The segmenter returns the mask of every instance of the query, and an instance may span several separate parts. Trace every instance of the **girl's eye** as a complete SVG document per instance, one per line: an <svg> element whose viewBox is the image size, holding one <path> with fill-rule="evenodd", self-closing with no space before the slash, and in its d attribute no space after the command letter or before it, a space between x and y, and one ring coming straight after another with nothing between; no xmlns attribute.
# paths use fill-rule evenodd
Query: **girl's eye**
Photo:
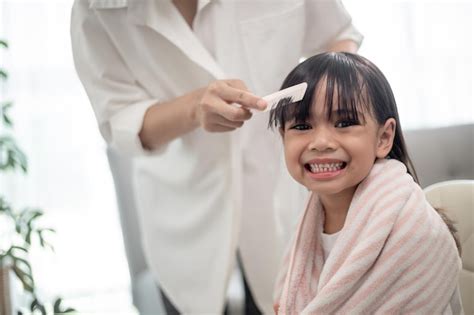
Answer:
<svg viewBox="0 0 474 315"><path fill-rule="evenodd" d="M309 124L303 123L299 123L301 124L296 124L291 127L290 129L294 129L299 131L311 129L311 126Z"/></svg>
<svg viewBox="0 0 474 315"><path fill-rule="evenodd" d="M349 120L341 120L336 123L335 127L338 128L345 128L350 126L359 125L359 122L355 120L351 120L347 119Z"/></svg>

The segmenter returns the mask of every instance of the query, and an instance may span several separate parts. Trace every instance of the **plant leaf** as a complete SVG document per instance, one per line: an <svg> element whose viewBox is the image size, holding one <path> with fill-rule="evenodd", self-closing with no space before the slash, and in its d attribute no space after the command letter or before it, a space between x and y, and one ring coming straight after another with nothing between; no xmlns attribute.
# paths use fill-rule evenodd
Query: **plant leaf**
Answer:
<svg viewBox="0 0 474 315"><path fill-rule="evenodd" d="M49 242L48 243L44 237L43 233L46 231L47 232L54 232L54 230L53 229L45 228L44 229L40 229L37 231L39 240L40 241L40 245L44 248L49 247L54 253L54 248Z"/></svg>
<svg viewBox="0 0 474 315"><path fill-rule="evenodd" d="M40 304L38 305L40 306L38 306L40 310L42 315L47 315L46 309L45 309L44 305Z"/></svg>
<svg viewBox="0 0 474 315"><path fill-rule="evenodd" d="M11 119L7 114L8 113L3 112L2 114L2 118L5 125L9 127L12 127L13 125L13 123Z"/></svg>
<svg viewBox="0 0 474 315"><path fill-rule="evenodd" d="M2 111L4 111L8 110L13 106L13 102L9 101L4 101L6 102L2 102Z"/></svg>
<svg viewBox="0 0 474 315"><path fill-rule="evenodd" d="M59 298L54 302L53 312L56 313L61 313L61 306L62 300L63 299Z"/></svg>
<svg viewBox="0 0 474 315"><path fill-rule="evenodd" d="M36 297L30 306L30 309L33 313L35 310L39 310L43 315L47 315L46 309L44 305L43 305Z"/></svg>
<svg viewBox="0 0 474 315"><path fill-rule="evenodd" d="M40 243L40 246L44 248L46 245L45 246L45 241L41 233L41 231L38 231L38 235Z"/></svg>
<svg viewBox="0 0 474 315"><path fill-rule="evenodd" d="M31 215L27 222L28 225L31 225L33 221L44 214L41 210L37 210L27 209L25 211Z"/></svg>
<svg viewBox="0 0 474 315"><path fill-rule="evenodd" d="M19 246L15 245L10 247L13 249L18 250L24 251L22 252L28 253L28 250L26 248Z"/></svg>
<svg viewBox="0 0 474 315"><path fill-rule="evenodd" d="M0 40L0 46L3 46L4 48L8 48L8 42L4 40Z"/></svg>
<svg viewBox="0 0 474 315"><path fill-rule="evenodd" d="M20 149L13 138L9 136L2 136L0 139L0 170L14 169L20 167L26 174L27 168L27 161L26 156Z"/></svg>
<svg viewBox="0 0 474 315"><path fill-rule="evenodd" d="M46 231L54 233L56 233L56 230L52 228L44 228L40 230L45 231Z"/></svg>
<svg viewBox="0 0 474 315"><path fill-rule="evenodd" d="M76 312L76 309L72 308L68 308L61 313L67 313Z"/></svg>
<svg viewBox="0 0 474 315"><path fill-rule="evenodd" d="M29 245L31 245L31 237L32 231L31 226L28 226L28 228L27 232L25 236L25 242Z"/></svg>
<svg viewBox="0 0 474 315"><path fill-rule="evenodd" d="M16 222L15 225L15 229L18 234L21 234L21 226L19 222Z"/></svg>
<svg viewBox="0 0 474 315"><path fill-rule="evenodd" d="M29 292L32 293L34 292L34 282L33 278L18 267L19 266L13 265L12 268L15 274L22 284L24 289Z"/></svg>
<svg viewBox="0 0 474 315"><path fill-rule="evenodd" d="M54 254L55 252L55 250L53 245L45 241L44 240L45 247L48 247Z"/></svg>
<svg viewBox="0 0 474 315"><path fill-rule="evenodd" d="M4 80L6 80L8 78L8 74L5 70L1 69L0 70L0 78Z"/></svg>
<svg viewBox="0 0 474 315"><path fill-rule="evenodd" d="M20 268L21 268L18 262L20 262L27 267L27 271L24 272L32 277L32 269L30 263L26 260L22 258L15 256L12 255L11 257L13 258L14 264Z"/></svg>
<svg viewBox="0 0 474 315"><path fill-rule="evenodd" d="M8 212L10 210L10 206L9 205L5 200L5 199L0 197L0 211L3 212Z"/></svg>
<svg viewBox="0 0 474 315"><path fill-rule="evenodd" d="M39 303L37 299L36 298L31 302L30 307L30 311L32 311L33 312L36 308L38 304Z"/></svg>
<svg viewBox="0 0 474 315"><path fill-rule="evenodd" d="M76 312L77 311L73 308L61 309L64 307L61 305L63 301L60 297L55 300L53 310L54 314L64 314L74 312Z"/></svg>
<svg viewBox="0 0 474 315"><path fill-rule="evenodd" d="M6 126L11 127L13 126L13 123L8 113L8 110L12 107L13 103L14 102L3 102L1 106L1 109L3 122Z"/></svg>

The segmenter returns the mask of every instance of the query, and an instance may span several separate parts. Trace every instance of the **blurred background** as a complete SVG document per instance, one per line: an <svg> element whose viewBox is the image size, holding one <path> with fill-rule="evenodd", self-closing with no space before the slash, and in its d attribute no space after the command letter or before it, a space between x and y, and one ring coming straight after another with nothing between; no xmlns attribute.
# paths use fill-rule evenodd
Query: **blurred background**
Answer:
<svg viewBox="0 0 474 315"><path fill-rule="evenodd" d="M9 49L0 51L0 64L10 72L8 82L0 87L2 98L13 100L15 106L11 111L17 141L29 158L29 175L3 174L0 178L0 192L18 207L36 205L46 212L41 222L56 229L57 233L49 238L55 247L55 253L42 250L33 250L32 261L40 294L47 298L62 295L69 304L82 311L115 314L133 314L127 261L125 256L113 184L105 153L106 146L99 133L91 107L74 69L70 46L69 25L72 0L0 0L0 38L8 41ZM373 61L385 73L395 93L403 128L412 130L474 123L473 82L473 2L465 0L423 1L376 1L344 0L344 4L352 16L355 25L365 37L360 53Z"/></svg>

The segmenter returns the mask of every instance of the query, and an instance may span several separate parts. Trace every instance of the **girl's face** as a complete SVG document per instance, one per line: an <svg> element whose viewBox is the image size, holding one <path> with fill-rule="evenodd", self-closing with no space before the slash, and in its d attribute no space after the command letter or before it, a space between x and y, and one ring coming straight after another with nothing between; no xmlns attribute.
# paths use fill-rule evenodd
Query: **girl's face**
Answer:
<svg viewBox="0 0 474 315"><path fill-rule="evenodd" d="M383 126L379 126L370 113L358 113L359 121L349 119L350 115L338 114L337 108L333 108L331 119L327 119L325 105L326 84L322 81L315 90L314 102L310 117L304 122L289 121L281 131L283 139L287 168L294 179L312 191L322 195L332 195L344 193L353 194L357 186L369 173L376 159L386 157L391 150L395 129L395 119L389 118ZM336 99L333 104L338 104Z"/></svg>

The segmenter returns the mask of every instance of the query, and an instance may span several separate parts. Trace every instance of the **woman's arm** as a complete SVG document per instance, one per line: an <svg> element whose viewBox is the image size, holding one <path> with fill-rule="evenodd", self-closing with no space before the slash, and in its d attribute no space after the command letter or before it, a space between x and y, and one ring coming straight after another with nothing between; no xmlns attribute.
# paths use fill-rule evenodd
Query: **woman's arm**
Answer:
<svg viewBox="0 0 474 315"><path fill-rule="evenodd" d="M221 132L235 130L251 117L250 108L263 109L265 104L257 104L261 99L250 93L243 82L239 80L222 80L213 82L207 86L190 92L170 100L161 100L151 95L138 84L95 14L88 6L88 1L75 1L71 22L71 35L74 59L77 71L91 102L102 134L107 143L121 151L131 154L144 154L144 149L153 150L158 149L167 143L199 127L211 132ZM229 105L236 102L243 107Z"/></svg>
<svg viewBox="0 0 474 315"><path fill-rule="evenodd" d="M348 39L346 40L337 41L333 43L328 47L328 51L341 52L346 52L355 53L357 52L359 47L357 43L351 40Z"/></svg>
<svg viewBox="0 0 474 315"><path fill-rule="evenodd" d="M199 127L210 132L225 132L234 130L242 126L246 120L250 119L252 115L249 109L263 110L266 106L260 98L250 93L243 82L239 80L220 80L212 83L206 87L195 90L169 101L151 106L146 112L139 136L144 148L151 150L157 149L169 142ZM242 108L230 104L234 103L240 104Z"/></svg>

